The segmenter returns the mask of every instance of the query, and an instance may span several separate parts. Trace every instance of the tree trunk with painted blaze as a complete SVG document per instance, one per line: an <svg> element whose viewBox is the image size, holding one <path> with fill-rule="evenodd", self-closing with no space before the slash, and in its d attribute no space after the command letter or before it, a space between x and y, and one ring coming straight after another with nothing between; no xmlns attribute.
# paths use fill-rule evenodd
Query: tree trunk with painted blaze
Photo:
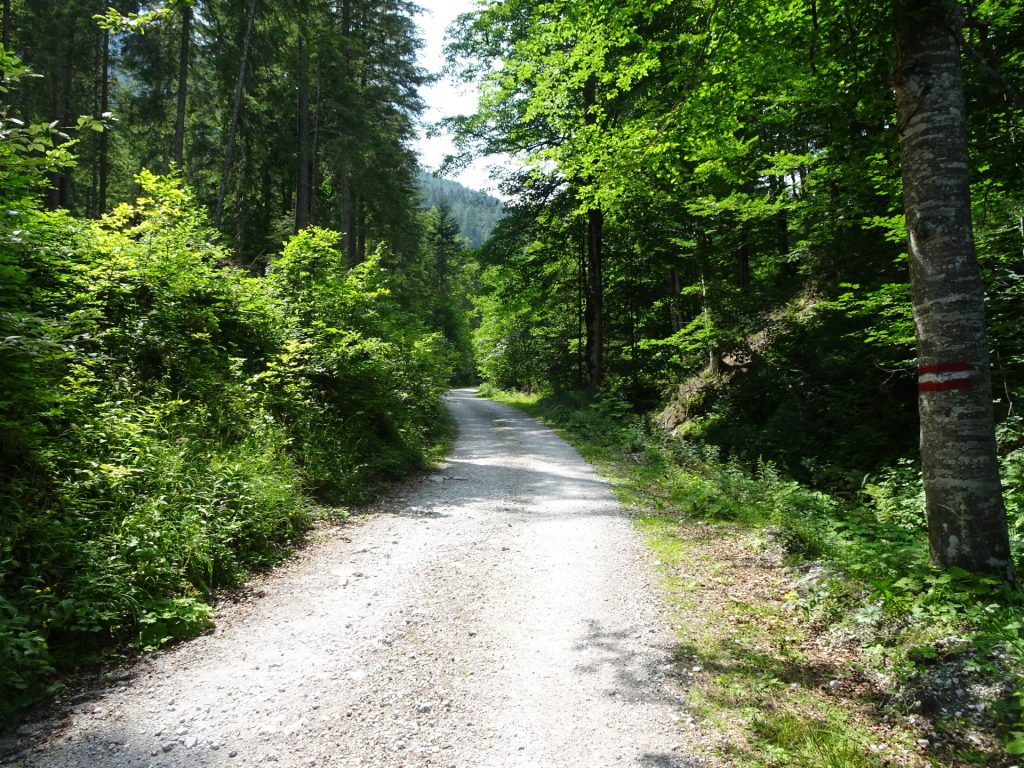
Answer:
<svg viewBox="0 0 1024 768"><path fill-rule="evenodd" d="M991 380L984 320L983 291L973 243L967 170L967 150L959 39L962 17L959 7L950 0L894 0L898 60L895 82L901 143L904 201L909 242L912 295L917 340L922 463L932 560L936 565L994 574L1012 584L1013 575L995 444Z"/></svg>

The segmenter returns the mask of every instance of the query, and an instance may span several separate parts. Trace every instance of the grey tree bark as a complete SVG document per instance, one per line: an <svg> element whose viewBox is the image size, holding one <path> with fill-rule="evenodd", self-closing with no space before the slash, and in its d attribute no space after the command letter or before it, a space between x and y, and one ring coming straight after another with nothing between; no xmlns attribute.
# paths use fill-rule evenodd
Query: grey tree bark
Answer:
<svg viewBox="0 0 1024 768"><path fill-rule="evenodd" d="M901 147L905 210L909 244L911 281L917 343L922 466L928 516L931 557L935 564L994 574L1012 584L1013 574L995 444L991 378L984 319L983 290L973 242L967 169L967 149L959 38L963 15L954 0L894 0L898 60L895 81Z"/></svg>

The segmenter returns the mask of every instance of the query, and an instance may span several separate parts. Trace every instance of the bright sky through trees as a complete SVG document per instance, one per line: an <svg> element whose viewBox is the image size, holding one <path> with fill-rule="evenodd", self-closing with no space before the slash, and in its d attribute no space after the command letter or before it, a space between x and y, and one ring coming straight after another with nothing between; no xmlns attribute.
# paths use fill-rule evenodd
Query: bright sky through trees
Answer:
<svg viewBox="0 0 1024 768"><path fill-rule="evenodd" d="M446 78L421 90L427 107L420 137L416 146L423 165L430 170L436 169L447 155L453 151L453 142L446 136L426 138L427 128L441 119L454 114L468 114L474 112L476 107L476 93ZM438 73L444 64L443 53L445 31L458 15L471 11L475 0L424 0L418 4L425 10L417 18L425 44L420 55L421 65L431 73ZM484 161L478 161L454 179L469 187L494 193L496 188L488 175L488 164Z"/></svg>

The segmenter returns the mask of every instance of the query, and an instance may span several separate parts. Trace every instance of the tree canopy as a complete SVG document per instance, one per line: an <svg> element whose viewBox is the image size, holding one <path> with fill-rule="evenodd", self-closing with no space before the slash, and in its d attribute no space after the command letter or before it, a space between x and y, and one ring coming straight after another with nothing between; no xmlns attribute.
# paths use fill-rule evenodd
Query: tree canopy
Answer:
<svg viewBox="0 0 1024 768"><path fill-rule="evenodd" d="M897 56L900 25L893 7L875 3L758 2L739 7L673 2L506 2L486 2L457 22L449 49L452 68L481 87L478 111L448 120L459 147L454 166L477 154L507 152L515 158L502 188L514 201L494 243L484 249L486 297L478 340L482 371L503 387L600 386L644 408L677 389L663 422L753 459L766 454L810 480L820 463L868 472L914 451L917 387L955 364L978 371L978 391L988 393L988 341L975 323L981 356L927 346L923 309L966 294L949 282L925 299L923 272L915 276L916 335L907 267L901 173L915 163L905 141L892 84L912 75ZM967 124L940 130L967 132L974 220L982 273L987 280L990 336L1000 420L1011 413L1021 380L1017 310L998 299L1017 282L1022 235L1020 160L1004 154L1023 126L1019 47L1012 42L1021 18L1013 4L994 2L966 8L939 0L912 6L918 33L932 20L951 28L954 64L964 57ZM965 456L978 430L952 431L938 441L952 454ZM981 283L969 301L938 322L947 327L983 310ZM943 71L918 90L960 88ZM967 484L977 481L977 463L959 471ZM991 467L996 466L991 418L987 430ZM948 533L963 558L966 535ZM920 203L908 202L907 217L916 222ZM998 514L980 529L1006 528ZM943 409L961 401L942 394ZM951 206L951 196L926 205ZM986 497L1001 499L997 482ZM953 503L947 494L934 510Z"/></svg>
<svg viewBox="0 0 1024 768"><path fill-rule="evenodd" d="M0 559L0 714L32 703L80 653L118 643L151 648L204 624L212 590L277 557L315 514L330 514L420 465L447 438L440 393L454 383L545 393L579 406L566 423L597 432L619 422L633 461L653 452L725 494L740 475L769 487L779 510L792 489L796 512L779 512L787 536L811 549L823 530L845 546L866 529L878 568L918 568L906 583L925 589L928 551L949 578L1000 590L1020 572L1024 513L1024 430L1017 405L1024 390L1024 159L1024 9L1014 0L850 0L746 0L727 6L705 0L482 0L449 30L448 72L480 89L476 112L444 120L458 148L442 170L455 170L480 155L506 155L500 201L421 171L413 147L423 110L417 6L408 0L40 0L4 0L0 134L0 497L6 509ZM885 599L896 584L847 560Z"/></svg>

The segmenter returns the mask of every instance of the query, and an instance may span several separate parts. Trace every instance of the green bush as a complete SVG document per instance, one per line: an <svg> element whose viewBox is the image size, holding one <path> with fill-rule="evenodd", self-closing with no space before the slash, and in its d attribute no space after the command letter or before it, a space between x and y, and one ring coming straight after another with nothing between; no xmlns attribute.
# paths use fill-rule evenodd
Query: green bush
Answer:
<svg viewBox="0 0 1024 768"><path fill-rule="evenodd" d="M680 440L642 429L643 421L620 404L600 399L594 401L563 395L532 401L528 409L564 429L572 440L624 468L643 498L642 505L668 516L738 523L760 529L785 545L789 561L799 574L798 589L786 596L787 601L824 629L855 640L864 650L864 660L873 664L891 681L902 682L940 658L961 665L964 674L980 681L996 700L992 711L1014 754L1024 753L1024 627L1021 592L1008 590L999 580L955 569L940 570L930 565L923 493L918 467L911 461L898 462L868 478L855 496L833 496L791 480L773 463L759 460L752 468L733 457L724 461L717 446L693 440ZM1009 419L1000 427L999 438L1009 520L1013 531L1021 532L1022 421ZM495 393L515 404L519 399Z"/></svg>
<svg viewBox="0 0 1024 768"><path fill-rule="evenodd" d="M379 252L352 269L344 268L339 233L310 227L292 238L279 258L272 262L265 283L289 322L284 348L259 378L266 393L266 406L287 423L307 478L319 495L332 502L357 500L373 490L376 483L397 477L420 460L443 420L439 394L446 389L455 359L440 334L428 331L397 304L388 287Z"/></svg>
<svg viewBox="0 0 1024 768"><path fill-rule="evenodd" d="M0 541L0 717L10 717L46 692L61 673L96 651L122 644L148 649L197 631L210 623L209 598L217 587L237 584L248 571L280 561L311 520L310 491L335 503L363 498L381 484L419 465L445 425L439 395L450 375L451 354L444 341L393 302L377 257L349 270L341 261L337 233L310 228L291 239L264 279L235 268L189 192L178 179L143 172L137 179L141 197L95 223L39 212L33 199L3 201L19 209L18 243L4 254L0 267L16 277L0 295L5 364L0 371L0 453L9 460L0 471L0 499L6 515Z"/></svg>

